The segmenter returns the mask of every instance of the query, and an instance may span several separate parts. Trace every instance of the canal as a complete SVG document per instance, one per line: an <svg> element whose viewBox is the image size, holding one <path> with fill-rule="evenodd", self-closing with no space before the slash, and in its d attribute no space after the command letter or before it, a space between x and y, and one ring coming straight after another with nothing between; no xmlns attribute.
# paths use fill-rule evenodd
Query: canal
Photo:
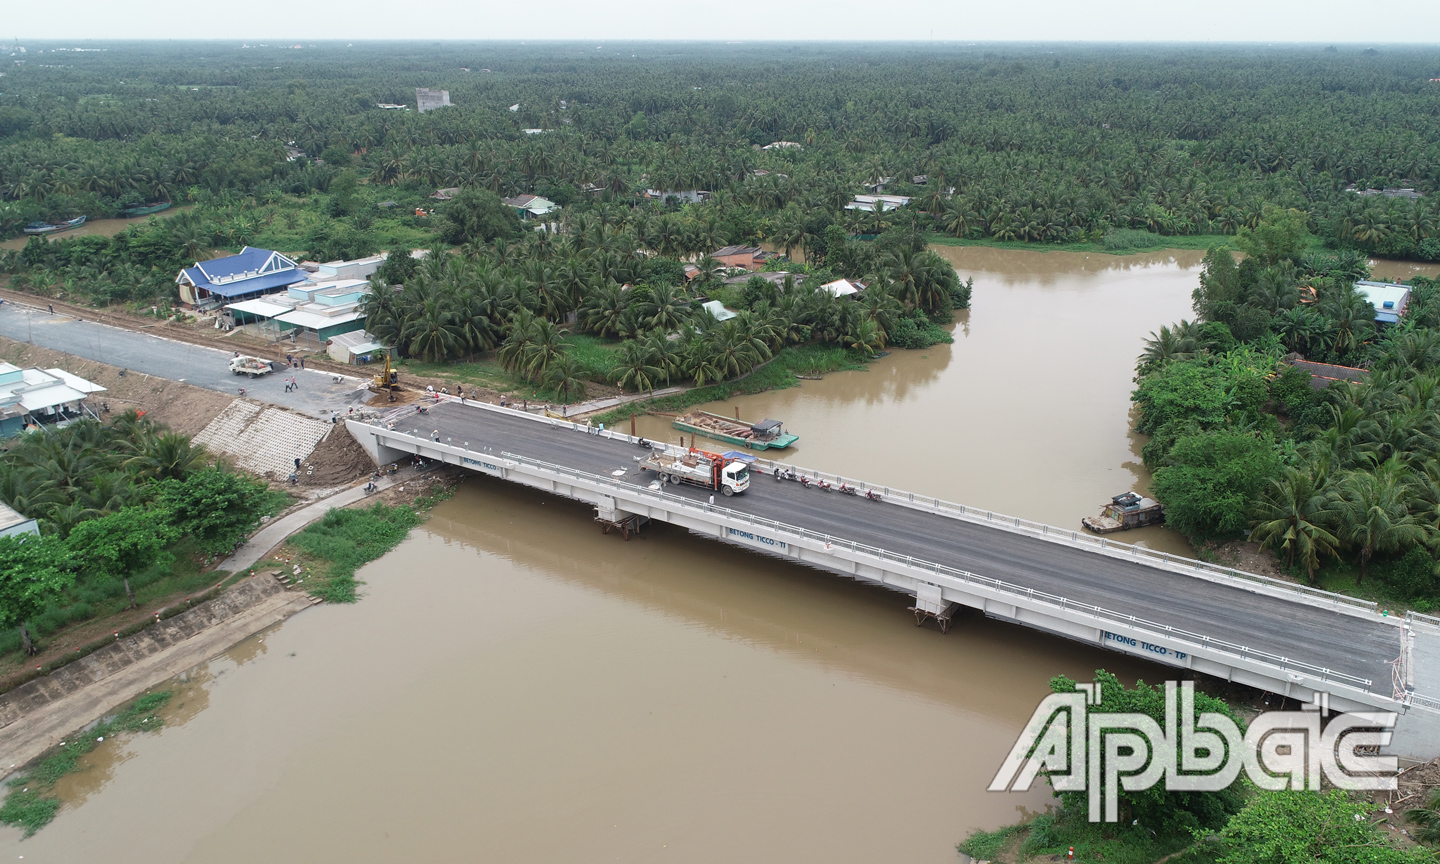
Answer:
<svg viewBox="0 0 1440 864"><path fill-rule="evenodd" d="M318 606L200 666L176 684L167 729L103 743L60 789L66 804L54 823L29 840L0 829L0 852L32 862L238 862L520 860L537 862L798 860L947 862L970 829L996 827L1048 806L1047 791L992 796L983 790L1054 674L1086 679L1097 667L1158 681L1165 672L1136 659L967 615L946 635L915 627L904 597L655 526L630 543L600 533L586 507L479 477L469 480L393 553L361 570L364 598L355 606ZM1115 493L1147 482L1127 420L1132 360L1147 332L1187 314L1199 254L1116 257L952 249L956 269L977 280L974 307L957 318L954 345L892 354L870 368L715 407L783 418L803 437L795 461L1068 526ZM1150 545L1180 550L1182 542L1161 530L1144 535Z"/></svg>

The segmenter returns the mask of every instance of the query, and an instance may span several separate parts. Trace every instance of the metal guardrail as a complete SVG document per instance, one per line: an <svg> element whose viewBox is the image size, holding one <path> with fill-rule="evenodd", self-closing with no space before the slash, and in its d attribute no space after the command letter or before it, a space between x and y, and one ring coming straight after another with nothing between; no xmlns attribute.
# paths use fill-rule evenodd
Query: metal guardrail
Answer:
<svg viewBox="0 0 1440 864"><path fill-rule="evenodd" d="M770 471L780 468L810 477L858 487L861 491L876 490L889 502L915 505L917 509L978 523L983 522L1007 530L1013 530L1053 542L1065 542L1082 548L1093 547L1093 551L1123 553L1131 560L1153 565L1166 564L1204 574L1257 584L1329 602L1335 606L1346 606L1367 611L1376 611L1379 606L1374 602L1172 554L1111 540L1080 530L1072 530L955 503L902 490L757 457L756 464Z"/></svg>
<svg viewBox="0 0 1440 864"><path fill-rule="evenodd" d="M1420 613L1411 610L1406 612L1405 617L1406 623L1413 626L1417 623L1440 629L1440 617L1433 616Z"/></svg>
<svg viewBox="0 0 1440 864"><path fill-rule="evenodd" d="M622 490L639 499L649 498L664 506L718 514L750 526L860 554L983 587L1002 593L1088 615L1102 622L1110 622L1183 641L1189 645L1258 662L1286 671L1302 671L1318 677L1321 681L1342 683L1370 693L1371 680L1193 632L1041 591L886 550L716 505L700 502L646 487L517 454L501 451L500 456L504 459L603 488ZM607 434L597 429L590 434Z"/></svg>
<svg viewBox="0 0 1440 864"><path fill-rule="evenodd" d="M1378 611L1378 603L1316 588L1117 541L1083 531L1072 530L968 506L885 486L756 456L755 465L769 472L778 468L817 479L825 479L858 487L861 491L876 490L892 503L908 504L929 512L977 523L983 522L1004 530L1017 531L1040 539L1067 544L1114 557L1121 553L1130 560L1172 570L1186 570L1212 577L1223 577L1233 582L1247 582L1327 602L1336 607L1344 606L1364 611ZM512 409L474 401L463 404L546 423L556 428L567 428L633 444L641 437L558 418L542 418ZM686 449L660 441L651 441L668 452ZM1440 619L1431 619L1439 626Z"/></svg>

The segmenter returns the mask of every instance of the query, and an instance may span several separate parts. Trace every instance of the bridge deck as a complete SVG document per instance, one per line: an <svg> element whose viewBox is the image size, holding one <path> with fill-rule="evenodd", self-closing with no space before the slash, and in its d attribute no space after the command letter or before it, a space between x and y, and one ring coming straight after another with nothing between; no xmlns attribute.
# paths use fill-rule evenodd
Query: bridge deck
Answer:
<svg viewBox="0 0 1440 864"><path fill-rule="evenodd" d="M1400 654L1399 628L1391 623L1109 557L1073 547L905 507L826 492L756 474L747 493L724 500L726 507L810 530L822 532L1053 594L1372 680L1383 689L1390 676L1389 662ZM635 457L648 451L605 437L578 434L529 419L443 401L422 415L400 417L394 430L428 437L437 429L441 440L479 450L483 446L608 477L624 468L626 482L647 484L654 476L637 470ZM684 484L665 491L703 501L710 493Z"/></svg>

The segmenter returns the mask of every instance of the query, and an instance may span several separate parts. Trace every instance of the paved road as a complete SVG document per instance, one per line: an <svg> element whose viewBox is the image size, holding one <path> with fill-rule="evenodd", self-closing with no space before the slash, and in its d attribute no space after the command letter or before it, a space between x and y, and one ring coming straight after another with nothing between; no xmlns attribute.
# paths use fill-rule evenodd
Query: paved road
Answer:
<svg viewBox="0 0 1440 864"><path fill-rule="evenodd" d="M1398 626L1178 574L976 524L859 498L824 492L758 474L745 494L722 501L730 508L818 532L822 532L1065 597L1369 679L1383 688L1389 676L1388 663L1401 652ZM395 428L469 443L471 450L486 446L606 476L625 468L627 482L647 484L655 475L639 472L633 457L647 451L619 442L448 402L430 408L428 415L401 418ZM668 486L667 491L704 501L709 493L696 487Z"/></svg>
<svg viewBox="0 0 1440 864"><path fill-rule="evenodd" d="M336 384L332 373L315 370L279 370L255 380L229 372L228 363L233 353L88 321L6 302L0 305L0 334L10 339L68 353L129 370L188 383L203 388L238 396L243 385L249 397L315 416L326 416L330 410L346 411L349 407L362 405L369 394L361 378L345 376ZM287 393L284 382L293 375L300 389ZM283 342L279 350L262 356L284 362Z"/></svg>

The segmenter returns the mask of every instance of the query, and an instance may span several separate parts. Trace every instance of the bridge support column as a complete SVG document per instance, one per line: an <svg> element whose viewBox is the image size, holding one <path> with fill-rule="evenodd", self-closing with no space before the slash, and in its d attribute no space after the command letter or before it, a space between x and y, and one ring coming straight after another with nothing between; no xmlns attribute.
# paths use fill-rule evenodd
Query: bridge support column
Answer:
<svg viewBox="0 0 1440 864"><path fill-rule="evenodd" d="M941 587L925 582L917 582L915 605L907 608L915 614L917 627L923 625L925 620L933 618L938 624L942 633L947 633L956 609L956 604L943 598Z"/></svg>
<svg viewBox="0 0 1440 864"><path fill-rule="evenodd" d="M618 532L627 541L632 534L636 534L644 524L650 521L649 517L620 509L612 496L602 495L596 505L596 521L602 525L602 533L609 533L612 529Z"/></svg>

